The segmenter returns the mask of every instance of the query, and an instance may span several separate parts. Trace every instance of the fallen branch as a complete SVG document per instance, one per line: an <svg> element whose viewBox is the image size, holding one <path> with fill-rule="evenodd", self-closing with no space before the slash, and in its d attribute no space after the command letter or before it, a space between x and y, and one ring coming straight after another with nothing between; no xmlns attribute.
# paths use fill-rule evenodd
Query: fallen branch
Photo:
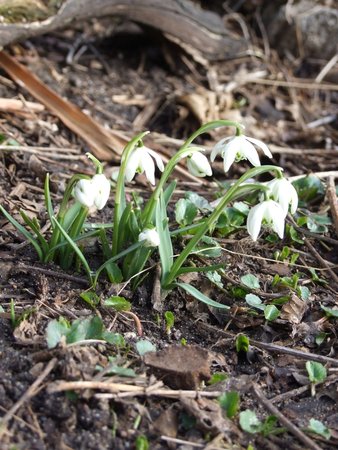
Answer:
<svg viewBox="0 0 338 450"><path fill-rule="evenodd" d="M102 17L117 16L159 29L167 36L198 59L198 53L208 60L217 60L226 58L237 57L246 53L248 45L245 39L227 31L222 17L215 13L199 7L197 3L190 0L139 0L65 0L55 15L47 10L44 19L33 18L31 23L27 23L27 17L31 17L34 9L33 5L26 0L21 4L21 9L25 9L24 17L26 22L18 23L0 23L0 46L4 46L10 43L46 33L85 20ZM2 11L2 15L6 20L6 15ZM14 11L10 11L11 19Z"/></svg>

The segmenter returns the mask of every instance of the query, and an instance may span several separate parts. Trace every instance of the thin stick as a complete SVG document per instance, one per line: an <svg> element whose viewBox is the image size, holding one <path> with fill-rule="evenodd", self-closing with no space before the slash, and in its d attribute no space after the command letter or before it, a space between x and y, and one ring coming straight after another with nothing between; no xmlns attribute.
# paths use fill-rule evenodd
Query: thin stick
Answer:
<svg viewBox="0 0 338 450"><path fill-rule="evenodd" d="M43 371L34 382L21 397L8 411L1 420L0 424L0 440L5 431L5 428L7 424L12 418L23 404L33 397L36 393L40 385L43 381L49 374L54 368L58 360L54 357L47 365Z"/></svg>
<svg viewBox="0 0 338 450"><path fill-rule="evenodd" d="M18 269L25 270L30 270L38 272L43 274L47 276L63 279L64 279L88 286L88 282L86 279L79 277L73 276L65 273L54 271L56 270L51 270L24 264L20 264Z"/></svg>
<svg viewBox="0 0 338 450"><path fill-rule="evenodd" d="M308 248L310 252L327 271L331 276L337 285L338 283L338 277L336 274L329 265L329 263L323 258L309 241L306 237L304 240L305 244Z"/></svg>
<svg viewBox="0 0 338 450"><path fill-rule="evenodd" d="M324 356L306 352L299 350L293 349L286 347L268 343L265 343L258 341L250 339L250 344L257 347L268 351L273 352L292 355L300 358L306 360L310 360L324 363L325 364L330 364L338 368L338 359L336 359ZM214 334L217 334L229 338L229 337L235 339L237 335L228 331L224 331L210 325L200 322L199 327L203 328Z"/></svg>
<svg viewBox="0 0 338 450"><path fill-rule="evenodd" d="M100 381L76 381L72 382L64 381L58 381L48 386L48 392L52 393L73 390L83 390L88 389L108 391L112 394L112 397L108 394L110 398L125 396L122 394L127 394L126 396L156 396L170 398L179 398L183 397L190 398L207 397L212 398L216 398L223 394L223 391L207 391L185 390L173 390L166 388L161 388L132 385L121 383L116 383ZM108 395L104 395L105 399ZM103 393L99 396L102 397Z"/></svg>
<svg viewBox="0 0 338 450"><path fill-rule="evenodd" d="M272 414L277 417L280 423L286 427L290 433L291 433L296 437L304 444L306 449L313 450L321 450L321 448L311 439L306 435L297 427L272 404L264 395L260 389L256 384L253 384L252 390L259 402Z"/></svg>
<svg viewBox="0 0 338 450"><path fill-rule="evenodd" d="M329 201L331 212L332 217L335 228L336 235L338 236L338 203L337 199L335 183L334 178L333 176L330 176L328 180L327 189L327 196Z"/></svg>

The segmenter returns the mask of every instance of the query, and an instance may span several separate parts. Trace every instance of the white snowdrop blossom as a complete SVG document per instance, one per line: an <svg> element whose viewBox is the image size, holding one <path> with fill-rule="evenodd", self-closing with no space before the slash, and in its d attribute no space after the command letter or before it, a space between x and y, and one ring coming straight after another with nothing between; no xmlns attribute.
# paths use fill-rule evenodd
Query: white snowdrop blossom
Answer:
<svg viewBox="0 0 338 450"><path fill-rule="evenodd" d="M95 195L94 202L95 207L99 210L103 209L107 202L109 197L110 191L111 186L109 181L105 176L104 174L96 174L92 179L92 184L94 188Z"/></svg>
<svg viewBox="0 0 338 450"><path fill-rule="evenodd" d="M160 243L160 238L158 233L155 228L149 229L151 228L147 228L140 233L138 239L139 242L144 241L144 246L147 247L158 247Z"/></svg>
<svg viewBox="0 0 338 450"><path fill-rule="evenodd" d="M210 176L212 175L212 170L208 160L206 156L199 151L191 154L187 159L187 165L189 172L193 175L197 177L201 177ZM203 151L203 149L200 150Z"/></svg>
<svg viewBox="0 0 338 450"><path fill-rule="evenodd" d="M155 186L155 161L159 170L163 173L164 167L163 161L160 156L154 151L144 146L136 148L131 154L128 160L125 173L125 177L128 182L132 181L136 173L141 173L145 172L146 177L151 184Z"/></svg>
<svg viewBox="0 0 338 450"><path fill-rule="evenodd" d="M269 190L266 194L271 198L280 204L286 217L290 205L290 211L293 215L296 211L298 206L298 195L296 190L290 181L284 178L274 179L270 181L266 184Z"/></svg>
<svg viewBox="0 0 338 450"><path fill-rule="evenodd" d="M73 192L74 198L78 201L84 206L90 208L94 207L99 210L103 209L108 200L110 191L110 183L108 179L102 174L97 174L91 179L82 179L77 182L74 188Z"/></svg>
<svg viewBox="0 0 338 450"><path fill-rule="evenodd" d="M284 235L285 215L283 208L280 204L272 200L268 200L260 203L252 208L249 212L247 220L247 230L253 241L257 240L262 224L270 228L277 233L280 238L282 239Z"/></svg>
<svg viewBox="0 0 338 450"><path fill-rule="evenodd" d="M93 188L92 181L87 179L80 179L76 184L73 191L73 194L76 200L82 204L82 205L87 207L90 208L94 205L95 196L95 192Z"/></svg>
<svg viewBox="0 0 338 450"><path fill-rule="evenodd" d="M218 154L221 154L224 161L224 171L227 172L234 161L238 162L244 159L248 159L252 165L256 167L261 165L257 151L255 147L256 146L262 150L264 154L272 159L272 155L266 144L259 140L242 135L233 137L227 137L219 141L212 150L210 158L212 162L213 162Z"/></svg>

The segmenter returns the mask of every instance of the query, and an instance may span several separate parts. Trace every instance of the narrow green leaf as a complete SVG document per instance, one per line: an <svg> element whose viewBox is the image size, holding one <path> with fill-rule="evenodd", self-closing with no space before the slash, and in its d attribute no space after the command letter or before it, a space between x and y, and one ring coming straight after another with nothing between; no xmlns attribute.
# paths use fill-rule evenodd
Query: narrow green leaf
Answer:
<svg viewBox="0 0 338 450"><path fill-rule="evenodd" d="M52 221L57 227L70 245L79 258L81 262L87 273L90 283L93 284L93 282L92 273L88 263L85 257L79 248L76 244L58 222L53 216Z"/></svg>
<svg viewBox="0 0 338 450"><path fill-rule="evenodd" d="M30 227L35 234L38 241L39 242L44 256L48 254L49 248L49 246L47 242L42 234L40 230L40 226L36 218L30 219L28 215L22 210L20 210L20 214L23 219L28 227Z"/></svg>
<svg viewBox="0 0 338 450"><path fill-rule="evenodd" d="M165 189L163 194L164 202L166 206L167 207L174 192L177 184L177 180L173 180Z"/></svg>
<svg viewBox="0 0 338 450"><path fill-rule="evenodd" d="M160 238L159 252L160 256L162 273L162 281L168 274L172 266L173 262L173 252L171 240L169 230L165 204L164 202L163 195L161 195L157 202L155 213L156 221L156 228Z"/></svg>
<svg viewBox="0 0 338 450"><path fill-rule="evenodd" d="M31 243L36 251L40 260L42 261L43 259L43 252L38 242L31 233L30 233L18 222L0 205L0 210L13 226Z"/></svg>
<svg viewBox="0 0 338 450"><path fill-rule="evenodd" d="M45 205L48 215L50 221L52 221L52 218L54 214L53 209L51 198L49 182L50 180L49 173L47 173L46 176L44 186L44 195Z"/></svg>
<svg viewBox="0 0 338 450"><path fill-rule="evenodd" d="M175 285L181 288L194 297L198 300L212 307L213 307L221 309L230 309L230 307L226 305L217 302L211 299L202 293L194 287L186 283L180 282L176 282Z"/></svg>

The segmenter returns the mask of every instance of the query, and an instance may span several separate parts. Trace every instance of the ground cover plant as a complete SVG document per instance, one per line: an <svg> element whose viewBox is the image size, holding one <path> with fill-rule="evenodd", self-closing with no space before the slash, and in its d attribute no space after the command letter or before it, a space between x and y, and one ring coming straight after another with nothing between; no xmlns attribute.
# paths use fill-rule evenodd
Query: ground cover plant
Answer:
<svg viewBox="0 0 338 450"><path fill-rule="evenodd" d="M140 66L135 67L130 56L136 54L132 44L110 54L103 43L81 50L72 64L65 65L64 35L57 33L8 50L62 96L90 111L94 119L118 130L123 142L120 156L108 161L94 148L88 148L46 109L31 110L34 99L2 73L0 80L1 97L24 97L32 106L1 113L0 284L0 374L1 448L84 449L211 448L272 449L287 448L334 449L337 445L337 361L336 356L337 280L336 132L330 122L306 126L336 110L335 89L300 85L252 84L250 74L267 69L264 81L279 83L279 67L286 67L295 74L302 69L310 81L318 68L315 62L305 64L256 56L204 65L181 54L179 62L170 59L171 45L167 43L164 51L142 40ZM78 31L70 29L67 44L74 57L73 43ZM226 79L231 72L242 84Z"/></svg>

